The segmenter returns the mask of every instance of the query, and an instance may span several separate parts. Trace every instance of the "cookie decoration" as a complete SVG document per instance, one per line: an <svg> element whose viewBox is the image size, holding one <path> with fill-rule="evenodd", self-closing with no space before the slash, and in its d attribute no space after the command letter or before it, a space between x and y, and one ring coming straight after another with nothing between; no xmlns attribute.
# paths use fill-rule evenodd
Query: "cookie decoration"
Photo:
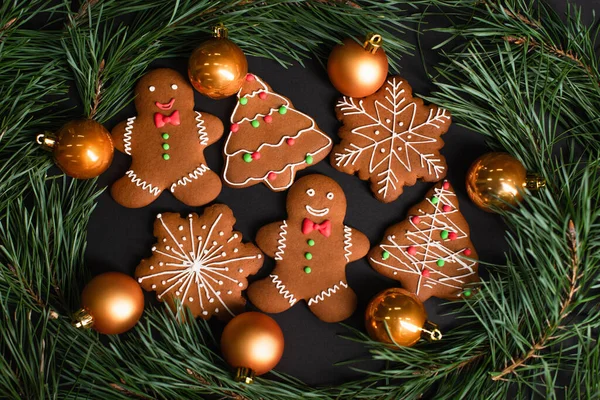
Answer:
<svg viewBox="0 0 600 400"><path fill-rule="evenodd" d="M153 202L167 188L178 200L190 206L198 206L206 204L215 199L220 192L222 186L219 176L208 167L203 153L205 148L219 139L223 132L223 124L218 118L212 115L194 110L193 89L179 73L171 69L164 68L151 71L143 76L138 83L135 90L135 103L137 114L118 124L111 132L116 149L132 157L131 166L123 178L114 183L111 189L112 197L123 206L131 208L143 207Z"/></svg>
<svg viewBox="0 0 600 400"><path fill-rule="evenodd" d="M266 225L259 230L256 241L265 254L275 259L276 265L269 277L250 284L248 291L249 300L261 310L268 313L277 313L287 310L301 300L306 300L311 311L324 322L337 322L348 318L356 308L356 295L347 284L345 270L348 263L358 260L367 254L370 243L364 234L343 224L346 211L346 199L342 188L331 178L321 175L308 175L298 180L290 189L287 199L287 207L288 219Z"/></svg>
<svg viewBox="0 0 600 400"><path fill-rule="evenodd" d="M459 210L457 196L448 181L444 180L431 189L424 200L411 208L407 219L387 229L382 243L370 250L368 259L372 267L381 274L399 281L405 289L415 294L422 302L432 296L449 300L471 296L473 292L473 283L478 282L478 257L469 235L469 226Z"/></svg>
<svg viewBox="0 0 600 400"><path fill-rule="evenodd" d="M287 189L293 184L296 172L317 163L326 157L332 146L332 140L320 130L313 119L295 109L289 99L272 91L271 87L254 74L247 74L243 84L237 96L238 100L231 117L230 132L224 147L225 164L223 179L228 186L235 188L241 188L263 183L274 191L282 191Z"/></svg>
<svg viewBox="0 0 600 400"><path fill-rule="evenodd" d="M228 320L243 310L246 302L242 294L247 285L247 276L254 274L261 268L263 261L262 253L252 243L242 243L242 234L233 230L235 219L232 210L225 205L219 204L206 208L201 216L193 213L184 218L177 213L168 213L158 214L154 226L154 235L158 241L152 248L152 257L142 260L136 269L135 276L144 290L156 292L158 300L167 302L179 318L183 316L183 306L188 307L194 316L208 319L214 315L223 320Z"/></svg>
<svg viewBox="0 0 600 400"><path fill-rule="evenodd" d="M403 78L395 76L388 78L384 85L374 94L364 98L343 97L336 106L336 116L343 124L339 131L341 143L335 146L331 154L331 163L333 167L342 172L349 174L357 173L361 180L371 180L371 189L377 199L385 203L395 201L402 192L405 185L414 185L418 177L428 182L437 182L445 177L447 168L445 158L438 152L444 145L441 137L449 128L451 121L450 112L435 105L424 105L423 100L412 97L412 88Z"/></svg>

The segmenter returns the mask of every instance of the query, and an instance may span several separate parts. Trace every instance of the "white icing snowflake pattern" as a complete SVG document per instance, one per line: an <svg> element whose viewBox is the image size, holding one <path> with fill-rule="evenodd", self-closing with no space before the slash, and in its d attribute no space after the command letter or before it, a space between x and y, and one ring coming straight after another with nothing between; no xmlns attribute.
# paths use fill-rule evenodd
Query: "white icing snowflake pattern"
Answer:
<svg viewBox="0 0 600 400"><path fill-rule="evenodd" d="M448 111L433 105L424 106L421 100L413 99L410 86L400 78L392 76L378 92L364 99L357 99L345 96L336 104L344 126L340 132L342 143L334 148L332 164L342 172L351 173L358 171L361 179L371 179L376 196L384 201L393 201L400 195L405 184L413 184L418 177L436 181L443 178L446 172L445 161L438 151L444 145L439 138L449 127L451 119ZM408 174L415 178L407 178Z"/></svg>

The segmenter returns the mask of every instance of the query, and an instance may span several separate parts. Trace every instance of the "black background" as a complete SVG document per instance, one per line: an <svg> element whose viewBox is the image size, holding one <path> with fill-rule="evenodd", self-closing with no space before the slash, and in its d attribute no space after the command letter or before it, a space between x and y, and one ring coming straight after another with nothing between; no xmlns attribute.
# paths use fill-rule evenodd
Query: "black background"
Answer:
<svg viewBox="0 0 600 400"><path fill-rule="evenodd" d="M127 209L114 202L107 189L100 197L88 227L88 243L85 260L93 275L110 270L121 271L132 275L141 258L150 256L153 242L152 228L156 213L172 211L186 214L192 211L202 213L203 207L192 208L180 203L167 190L150 206L139 209ZM273 315L282 328L285 338L285 353L277 368L310 384L334 384L359 376L347 366L335 366L335 362L364 357L368 353L363 346L337 336L348 332L342 325L321 322L308 309L303 301L284 313ZM445 146L440 152L447 158L448 178L457 191L461 210L471 227L471 238L483 263L503 263L506 245L503 239L504 226L500 217L480 211L466 196L464 180L466 171L473 160L488 150L480 135L460 127L455 120L444 138ZM313 117L321 129L338 142L336 133L339 125L334 113L334 106L340 94L330 85L325 69L316 61L308 61L303 68L298 65L285 69L274 61L249 57L249 70L264 79L277 92L290 98L297 109ZM334 170L326 160L298 173L298 177L313 173L322 173L339 181L349 202L345 223L365 233L373 245L378 243L387 227L404 219L408 208L420 201L432 184L421 182L412 187L406 187L398 200L388 204L381 203L373 197L366 182ZM227 204L237 217L236 229L243 233L245 242L253 239L258 229L265 224L285 218L285 192L275 193L261 184L248 188L234 190L225 186L215 202ZM379 291L399 284L374 272L363 258L347 267L348 282L358 296L358 308L347 324L362 329L364 310L370 299ZM222 119L226 128L223 138L206 150L208 166L220 174L223 166L222 147L228 130L230 114L236 97L215 101L196 93L196 109L212 113ZM417 94L428 95L434 88L426 76L419 52L414 56L407 56L400 59L401 75L410 83ZM424 303L430 320L439 324L443 332L455 324L453 318L443 315L449 310L442 300L432 298ZM130 157L115 151L114 163L98 180L99 187L108 186L121 177L130 165ZM439 59L431 46L442 39L434 33L427 33L422 39L425 62L429 71ZM187 59L157 60L151 67L173 67L186 76ZM119 122L136 113L132 103L106 125L109 130ZM273 267L274 260L267 258L261 271L252 280L266 276ZM579 0L591 22L591 10L600 2ZM359 362L355 367L377 369L382 366L375 362ZM553 5L560 11L566 8L564 0L552 0ZM416 43L416 34L410 32L405 39ZM153 293L147 293L147 302L155 302ZM213 320L215 330L222 330L222 324ZM485 265L479 269L485 280Z"/></svg>

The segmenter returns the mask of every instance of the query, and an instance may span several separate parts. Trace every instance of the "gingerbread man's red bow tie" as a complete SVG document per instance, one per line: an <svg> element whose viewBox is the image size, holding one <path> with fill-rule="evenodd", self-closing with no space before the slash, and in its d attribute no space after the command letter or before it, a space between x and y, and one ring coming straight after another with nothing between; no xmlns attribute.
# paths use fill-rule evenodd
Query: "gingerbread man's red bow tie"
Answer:
<svg viewBox="0 0 600 400"><path fill-rule="evenodd" d="M306 235L314 230L316 230L326 237L329 237L331 233L331 223L328 219L320 224L315 223L309 219L305 217L302 224L302 233Z"/></svg>
<svg viewBox="0 0 600 400"><path fill-rule="evenodd" d="M155 125L157 128L162 128L166 124L170 123L172 125L176 126L180 125L180 122L179 111L174 111L170 116L166 116L159 113L155 113L154 115L154 119Z"/></svg>

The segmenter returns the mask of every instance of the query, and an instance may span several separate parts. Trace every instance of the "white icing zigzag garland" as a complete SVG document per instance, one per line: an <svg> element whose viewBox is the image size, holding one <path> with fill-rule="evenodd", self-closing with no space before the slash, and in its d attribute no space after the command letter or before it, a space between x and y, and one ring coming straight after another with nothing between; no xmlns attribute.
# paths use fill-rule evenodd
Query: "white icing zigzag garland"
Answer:
<svg viewBox="0 0 600 400"><path fill-rule="evenodd" d="M378 193L386 197L390 189L397 190L397 185L401 183L394 170L399 169L393 165L398 162L409 173L414 167L410 161L411 153L418 155L420 162L420 167L427 167L428 175L434 174L437 179L441 178L445 168L442 164L438 154L431 153L425 154L421 153L419 147L436 142L439 139L419 133L420 129L426 127L440 128L450 121L450 116L445 109L438 108L436 114L431 108L425 122L415 125L415 118L417 107L415 102L406 103L405 89L400 89L404 82L393 77L385 83L386 94L385 102L375 101L376 118L366 112L363 103L364 99L357 100L351 97L344 96L337 105L343 112L343 116L352 115L360 115L368 118L371 123L351 129L351 134L360 137L359 142L367 142L360 146L354 143L344 148L342 153L335 153L335 164L339 167L344 167L349 164L354 165L362 156L370 156L368 173L372 174L377 171L377 177ZM406 113L410 115L410 125L405 128L402 116Z"/></svg>
<svg viewBox="0 0 600 400"><path fill-rule="evenodd" d="M124 174L130 178L132 183L136 184L136 186L140 186L143 190L147 190L156 197L162 191L157 187L156 187L151 184L141 180L135 173L133 170L129 170Z"/></svg>
<svg viewBox="0 0 600 400"><path fill-rule="evenodd" d="M352 251L350 249L352 246L352 228L349 227L344 225L344 249L345 253L344 255L346 259L347 262L350 262L350 256L352 255Z"/></svg>
<svg viewBox="0 0 600 400"><path fill-rule="evenodd" d="M134 122L136 119L135 115L134 117L127 118L127 123L125 128L124 139L123 137L124 146L124 150L126 154L131 155L131 138L133 127Z"/></svg>
<svg viewBox="0 0 600 400"><path fill-rule="evenodd" d="M197 179L204 174L204 172L208 171L211 169L204 164L201 164L198 168L194 169L194 170L171 185L170 190L172 192L174 192L175 188L179 185L186 186L187 184L192 182L192 179L196 180Z"/></svg>
<svg viewBox="0 0 600 400"><path fill-rule="evenodd" d="M277 246L278 251L275 253L274 260L278 261L283 260L284 251L286 246L285 244L287 232L286 227L287 229L287 224L285 220L283 220L283 222L281 226L280 227L280 232L279 234L280 238L278 241L278 248Z"/></svg>
<svg viewBox="0 0 600 400"><path fill-rule="evenodd" d="M294 295L287 290L285 285L279 279L278 275L277 275L271 274L273 275L269 275L279 292L290 304L290 305L294 305L297 301L297 300Z"/></svg>
<svg viewBox="0 0 600 400"><path fill-rule="evenodd" d="M204 124L204 120L202 119L202 115L200 112L196 111L195 110L196 116L195 120L197 121L198 134L200 143L205 146L208 145L208 135L206 131L206 127Z"/></svg>
<svg viewBox="0 0 600 400"><path fill-rule="evenodd" d="M319 303L317 302L322 301L327 297L331 297L331 295L337 292L340 288L337 284L332 287L309 299L308 304L309 305ZM341 281L339 283L342 287L347 288L348 288L348 286L345 282Z"/></svg>
<svg viewBox="0 0 600 400"><path fill-rule="evenodd" d="M448 248L443 240L439 240L442 230L456 235L453 240L468 238L468 235L450 218L455 214L460 212L457 208L443 209L452 203L447 197L456 197L455 193L445 188L447 181L442 186L435 189L434 196L438 201L434 204L430 198L426 199L435 210L431 215L419 210L421 214L408 220L414 229L405 233L411 244L402 246L397 244L395 234L386 238L390 244L384 244L378 245L385 257L370 257L370 262L389 269L393 271L393 275L402 274L413 274L419 276L415 294L419 295L421 288L433 289L437 285L449 287L457 290L457 297L465 287L465 278L476 274L477 261L467 259L463 256L470 254L470 249L463 248L455 251ZM456 276L448 275L443 267L444 263L456 263L460 265ZM413 253L409 252L409 246Z"/></svg>

